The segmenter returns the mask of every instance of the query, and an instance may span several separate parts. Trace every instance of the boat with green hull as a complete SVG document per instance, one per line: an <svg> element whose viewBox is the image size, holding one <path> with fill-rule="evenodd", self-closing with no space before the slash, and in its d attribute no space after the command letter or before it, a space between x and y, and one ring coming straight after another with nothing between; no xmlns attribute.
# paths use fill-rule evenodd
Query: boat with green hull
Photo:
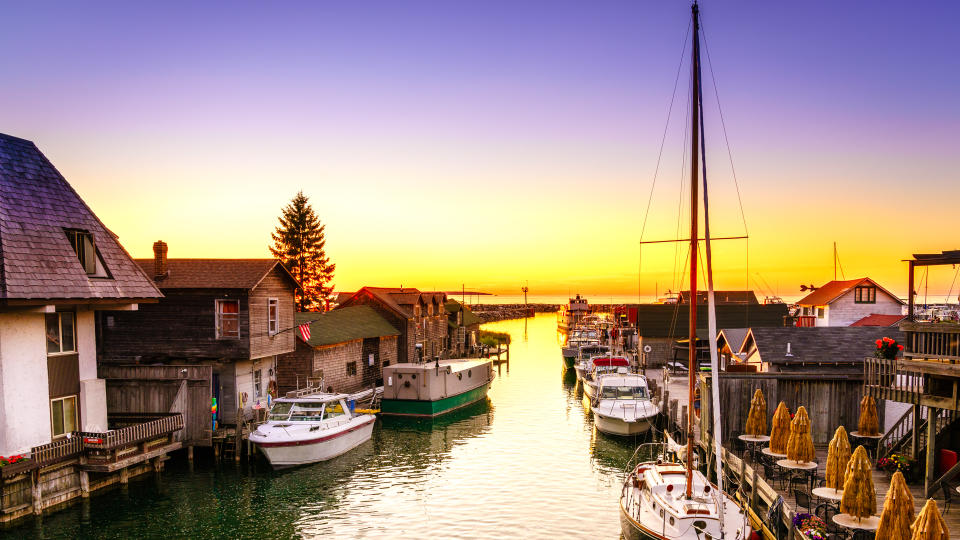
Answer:
<svg viewBox="0 0 960 540"><path fill-rule="evenodd" d="M404 363L388 366L383 369L385 385L380 409L382 415L428 417L435 417L480 401L486 397L493 377L492 361L488 359L463 359L459 360L444 360L420 364Z"/></svg>

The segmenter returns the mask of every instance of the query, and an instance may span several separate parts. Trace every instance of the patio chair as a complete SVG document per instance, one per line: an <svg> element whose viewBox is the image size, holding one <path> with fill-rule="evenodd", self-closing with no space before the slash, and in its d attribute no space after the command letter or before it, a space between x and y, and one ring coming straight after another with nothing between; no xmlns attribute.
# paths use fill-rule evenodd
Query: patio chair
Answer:
<svg viewBox="0 0 960 540"><path fill-rule="evenodd" d="M946 483L941 483L941 487L944 498L944 509L943 514L948 514L949 510L952 500L952 496L953 488Z"/></svg>
<svg viewBox="0 0 960 540"><path fill-rule="evenodd" d="M805 507L809 513L812 507L811 504L811 498L809 494L804 491L798 489L794 489L793 491L797 507Z"/></svg>

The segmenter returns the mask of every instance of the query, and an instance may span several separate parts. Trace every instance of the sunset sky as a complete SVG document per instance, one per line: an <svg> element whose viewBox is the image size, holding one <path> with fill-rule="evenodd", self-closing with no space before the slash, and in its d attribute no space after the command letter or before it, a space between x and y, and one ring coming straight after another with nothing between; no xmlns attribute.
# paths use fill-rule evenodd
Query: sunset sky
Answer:
<svg viewBox="0 0 960 540"><path fill-rule="evenodd" d="M281 208L302 188L326 226L328 253L337 265L335 284L340 291L371 285L447 290L466 288L514 295L526 281L534 294L638 295L638 259L642 297L676 285L674 245L638 246L664 128L668 131L644 239L677 238L689 65L684 64L669 126L666 119L690 16L688 2L413 1L240 3L50 2L5 4L0 44L0 132L34 140L134 257L149 257L154 240L168 241L171 257L264 257ZM912 253L960 249L960 188L956 162L960 152L960 63L955 28L960 2L751 2L707 0L700 9L751 240L716 243L715 278L724 289L748 287L794 299L800 284L821 284L833 277L832 244L836 240L846 278L869 275L897 294L906 295L906 259ZM735 236L744 232L708 65L706 127L714 236ZM942 301L956 274L949 266L930 272L931 301Z"/></svg>

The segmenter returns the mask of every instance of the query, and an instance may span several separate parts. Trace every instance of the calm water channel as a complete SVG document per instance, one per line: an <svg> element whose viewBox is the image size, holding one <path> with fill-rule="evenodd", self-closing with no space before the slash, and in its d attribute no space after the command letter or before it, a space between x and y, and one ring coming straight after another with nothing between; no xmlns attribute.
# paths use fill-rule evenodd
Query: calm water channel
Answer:
<svg viewBox="0 0 960 540"><path fill-rule="evenodd" d="M377 538L619 538L617 503L623 468L635 448L631 441L612 439L595 431L571 379L562 377L555 315L542 313L535 318L489 324L485 328L511 333L512 338L510 370L503 366L490 391L489 400L433 422L392 420L378 421L372 440L346 455L329 462L275 473L263 461L238 466L199 461L191 471L185 460L171 459L164 474L139 477L126 487L103 491L62 511L0 531L1 537L79 538L194 537L263 538L318 537Z"/></svg>

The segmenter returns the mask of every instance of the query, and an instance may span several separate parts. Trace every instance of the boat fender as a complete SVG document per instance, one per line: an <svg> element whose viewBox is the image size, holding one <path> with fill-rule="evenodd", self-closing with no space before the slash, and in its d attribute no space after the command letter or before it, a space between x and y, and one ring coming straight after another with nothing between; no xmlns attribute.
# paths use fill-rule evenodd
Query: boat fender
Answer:
<svg viewBox="0 0 960 540"><path fill-rule="evenodd" d="M452 369L451 366L448 365L446 368L446 373L448 374L452 373Z"/></svg>
<svg viewBox="0 0 960 540"><path fill-rule="evenodd" d="M458 380L462 380L462 372L457 374Z"/></svg>

